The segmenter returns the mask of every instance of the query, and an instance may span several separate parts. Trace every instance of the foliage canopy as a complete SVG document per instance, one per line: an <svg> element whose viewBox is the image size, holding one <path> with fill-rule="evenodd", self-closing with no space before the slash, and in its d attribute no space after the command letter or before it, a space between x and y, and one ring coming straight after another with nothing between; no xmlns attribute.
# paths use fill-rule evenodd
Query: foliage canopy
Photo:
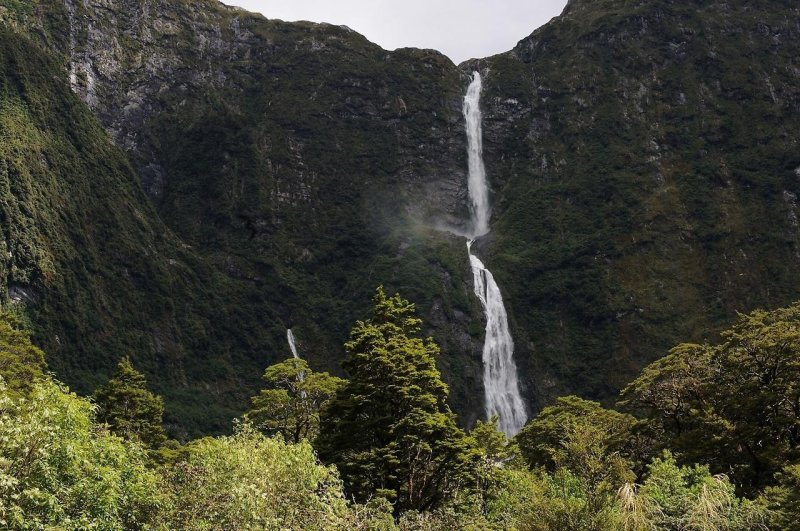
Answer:
<svg viewBox="0 0 800 531"><path fill-rule="evenodd" d="M325 372L313 372L305 360L292 358L266 368L263 378L270 386L251 399L252 404L244 418L266 434L281 434L286 441L297 443L303 440L313 441L319 433L320 412L328 403L345 381Z"/></svg>
<svg viewBox="0 0 800 531"><path fill-rule="evenodd" d="M731 471L734 481L747 493L753 494L772 481L773 476L786 465L800 459L800 327L800 303L772 311L757 310L740 316L732 328L722 333L723 343L714 346L687 344L677 346L664 358L647 367L640 376L623 391L621 405L646 416L653 435L685 462L706 462L716 471Z"/></svg>
<svg viewBox="0 0 800 531"><path fill-rule="evenodd" d="M397 295L388 298L381 286L374 295L372 316L367 320L357 322L345 347L348 355L344 363L349 379L323 414L321 432L318 444L322 458L336 465L342 473L346 488L357 500L364 501L377 494L393 501L397 512L411 509L423 510L435 508L460 489L473 482L473 448L465 434L457 427L454 415L446 404L447 389L434 363L439 349L431 339L424 340L419 337L421 321L414 313L414 305Z"/></svg>

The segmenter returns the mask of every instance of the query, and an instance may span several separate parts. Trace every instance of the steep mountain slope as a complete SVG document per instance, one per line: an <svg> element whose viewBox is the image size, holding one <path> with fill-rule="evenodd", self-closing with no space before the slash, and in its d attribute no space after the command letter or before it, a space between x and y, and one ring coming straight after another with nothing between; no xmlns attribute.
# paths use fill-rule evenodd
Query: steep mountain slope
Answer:
<svg viewBox="0 0 800 531"><path fill-rule="evenodd" d="M494 201L492 232L475 246L504 291L529 402L533 409L567 391L607 400L645 364L679 340L709 338L739 310L786 304L800 295L800 229L797 218L800 14L793 2L572 0L563 15L522 41L512 52L456 66L435 51L385 51L345 27L268 20L209 0L64 0L9 3L34 36L63 58L62 75L131 159L157 214L178 237L166 236L162 253L183 252L196 281L167 293L165 277L148 284L174 306L169 328L183 373L146 361L175 411L187 411L202 423L192 389L225 404L209 414L209 426L217 428L253 388L262 365L288 355L284 329L294 328L302 353L315 368L337 370L341 344L354 320L363 316L375 285L383 283L420 305L428 330L444 347L440 365L453 389L452 401L467 423L482 412L480 353L482 327L463 240L436 229L461 227L466 217L466 141L460 107L471 69L484 73L484 145ZM163 334L152 327L147 292L119 293L113 285L88 293L83 320L105 319L100 301L112 300L139 318L122 315L113 331L145 360L159 360ZM79 340L54 351L53 365L90 388L98 378L61 361L83 356L107 371L109 354L86 348ZM53 316L30 304L44 340L54 344ZM153 212L147 223L161 223Z"/></svg>
<svg viewBox="0 0 800 531"><path fill-rule="evenodd" d="M563 15L518 44L514 51L477 63L488 72L485 125L489 171L497 180L495 235L487 261L508 292L519 345L527 348L523 358L538 362L555 380L536 382L533 370L528 379L544 396L576 391L595 398L606 398L633 376L643 362L659 357L677 340L710 338L735 312L786 304L800 296L800 256L797 203L800 186L800 9L796 2L571 1Z"/></svg>
<svg viewBox="0 0 800 531"><path fill-rule="evenodd" d="M225 429L247 398L247 388L256 385L259 372L268 359L249 347L240 336L267 346L272 338L265 332L275 320L270 315L246 306L237 311L226 309L224 298L238 295L240 289L199 258L160 222L124 153L112 141L85 105L70 91L60 63L32 41L7 28L0 28L0 216L2 223L0 266L2 298L18 308L24 306L37 329L37 341L47 349L49 367L84 394L93 391L122 355L131 354L138 365L150 372L155 387L168 398L168 421L179 435L178 423L190 431ZM208 398L200 408L194 401L198 393Z"/></svg>
<svg viewBox="0 0 800 531"><path fill-rule="evenodd" d="M454 389L454 401L473 416L481 410L480 363L480 308L470 295L464 241L430 229L431 224L466 220L466 168L461 119L463 74L437 52L410 50L388 53L347 28L312 24L288 24L209 2L122 2L111 10L102 2L65 3L70 24L68 53L76 91L91 106L118 142L129 150L164 221L232 279L277 312L286 327L293 327L303 355L318 367L336 371L348 330L367 308L376 285L383 283L421 305L432 333L445 349L441 362ZM267 354L273 360L289 354L285 347Z"/></svg>
<svg viewBox="0 0 800 531"><path fill-rule="evenodd" d="M481 410L480 307L471 295L464 240L432 229L432 223L466 220L466 165L461 130L461 71L437 52L410 50L388 53L346 28L275 22L212 2L123 2L110 6L104 2L40 2L27 19L33 33L63 56L73 89L97 115L120 146L127 148L163 220L185 241L204 256L238 291L215 294L222 309L235 316L219 325L236 329L244 322L238 347L244 358L271 362L289 355L285 341L286 327L293 327L302 354L316 367L339 372L338 361L349 329L369 305L374 288L382 282L420 304L431 332L445 348L440 363L447 373L455 403L473 419ZM232 391L224 380L216 392L253 393L252 377L260 372L249 365L235 369L248 383ZM224 337L210 337L204 348L214 352L229 349ZM251 333L249 323L267 315L263 330Z"/></svg>

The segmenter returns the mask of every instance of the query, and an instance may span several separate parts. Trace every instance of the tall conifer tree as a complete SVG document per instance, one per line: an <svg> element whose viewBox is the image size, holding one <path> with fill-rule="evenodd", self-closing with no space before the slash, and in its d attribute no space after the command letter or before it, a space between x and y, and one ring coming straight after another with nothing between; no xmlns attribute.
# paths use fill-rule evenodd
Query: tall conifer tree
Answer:
<svg viewBox="0 0 800 531"><path fill-rule="evenodd" d="M446 404L448 389L434 363L440 348L430 339L420 339L421 321L414 313L414 305L396 295L388 298L381 286L374 297L373 316L356 324L346 345L348 356L343 365L351 377L323 414L321 432L318 442L321 457L339 467L349 493L363 502L376 493L394 501L397 513L409 509L425 510L438 506L465 485L473 483L472 464L475 454L464 433L456 426L455 417Z"/></svg>
<svg viewBox="0 0 800 531"><path fill-rule="evenodd" d="M46 365L43 352L31 343L30 332L25 329L21 321L12 313L5 311L0 311L0 375L5 383L7 390L12 394L27 394L32 388L34 383L43 376Z"/></svg>
<svg viewBox="0 0 800 531"><path fill-rule="evenodd" d="M98 407L98 421L106 423L112 432L128 440L137 440L152 448L160 446L166 439L162 423L164 407L162 398L147 389L146 380L143 374L135 369L127 356L120 360L115 372L107 383L96 390L94 397Z"/></svg>

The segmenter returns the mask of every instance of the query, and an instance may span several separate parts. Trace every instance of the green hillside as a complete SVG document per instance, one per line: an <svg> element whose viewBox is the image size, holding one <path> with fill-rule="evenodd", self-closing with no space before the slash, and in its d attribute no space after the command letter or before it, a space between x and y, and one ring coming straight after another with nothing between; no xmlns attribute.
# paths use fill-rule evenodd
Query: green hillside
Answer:
<svg viewBox="0 0 800 531"><path fill-rule="evenodd" d="M271 315L252 311L239 288L218 274L163 225L143 191L125 154L117 148L85 105L70 91L60 65L35 43L6 28L0 33L0 109L0 212L2 223L0 270L3 297L12 307L23 308L36 326L37 342L49 348L48 362L52 370L84 393L93 390L122 356L129 355L156 377L158 389L168 397L168 423L181 422L187 429L221 430L238 410L248 391L236 391L242 381L257 382L257 373L267 358L247 349L241 331L268 350ZM192 398L200 394L214 398L212 404L197 408ZM226 307L227 300L241 296L241 308ZM223 396L217 388L226 381L227 389ZM256 374L238 372L245 366Z"/></svg>

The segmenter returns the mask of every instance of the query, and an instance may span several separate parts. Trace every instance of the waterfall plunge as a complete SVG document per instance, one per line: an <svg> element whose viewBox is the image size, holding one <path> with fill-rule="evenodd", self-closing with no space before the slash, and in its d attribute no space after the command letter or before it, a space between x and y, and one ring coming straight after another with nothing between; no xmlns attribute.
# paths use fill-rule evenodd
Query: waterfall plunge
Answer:
<svg viewBox="0 0 800 531"><path fill-rule="evenodd" d="M295 338L292 330L287 328L287 340L292 354L294 359L300 359L296 345ZM300 372L298 375L298 380L303 383L305 374ZM303 398L307 397L305 391L301 391L301 397Z"/></svg>
<svg viewBox="0 0 800 531"><path fill-rule="evenodd" d="M488 222L490 213L486 175L482 149L482 115L480 109L480 98L482 87L482 80L479 72L474 72L473 80L469 86L463 104L463 113L465 118L468 144L468 187L470 199L471 229L472 238L482 236L489 232Z"/></svg>
<svg viewBox="0 0 800 531"><path fill-rule="evenodd" d="M488 233L490 212L486 174L482 151L482 118L480 110L480 99L482 80L479 72L475 72L464 99L463 109L468 140L468 167L469 171L468 186L470 199L472 230L467 246L473 277L475 293L483 306L487 321L483 351L485 406L487 418L495 414L499 416L500 429L510 437L518 433L528 418L520 392L516 366L513 358L514 344L509 330L507 317L500 290L491 273L470 249L475 238Z"/></svg>

